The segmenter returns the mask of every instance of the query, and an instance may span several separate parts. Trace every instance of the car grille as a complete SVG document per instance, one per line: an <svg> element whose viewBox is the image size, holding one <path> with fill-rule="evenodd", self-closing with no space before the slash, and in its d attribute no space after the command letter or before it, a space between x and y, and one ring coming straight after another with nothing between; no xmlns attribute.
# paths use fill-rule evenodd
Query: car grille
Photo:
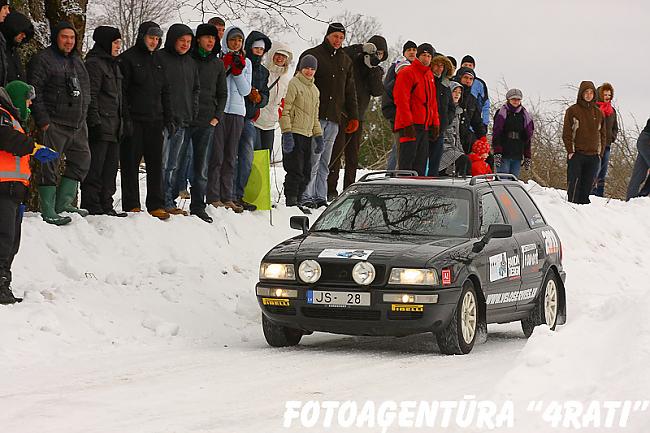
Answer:
<svg viewBox="0 0 650 433"><path fill-rule="evenodd" d="M287 307L273 306L267 305L263 307L267 310L266 311L272 314L285 315L296 315L296 309L293 307Z"/></svg>
<svg viewBox="0 0 650 433"><path fill-rule="evenodd" d="M423 312L398 312L388 311L387 316L389 320L417 320L422 318L424 314Z"/></svg>
<svg viewBox="0 0 650 433"><path fill-rule="evenodd" d="M305 317L321 319L353 320L363 320L374 321L379 320L381 315L380 311L374 310L361 310L346 308L328 308L304 307L300 310Z"/></svg>
<svg viewBox="0 0 650 433"><path fill-rule="evenodd" d="M320 263L322 272L319 284L334 284L352 286L359 286L354 281L352 277L352 270L357 261L347 261L343 263ZM375 266L376 276L373 282L370 286L381 286L384 282L385 266L373 264Z"/></svg>

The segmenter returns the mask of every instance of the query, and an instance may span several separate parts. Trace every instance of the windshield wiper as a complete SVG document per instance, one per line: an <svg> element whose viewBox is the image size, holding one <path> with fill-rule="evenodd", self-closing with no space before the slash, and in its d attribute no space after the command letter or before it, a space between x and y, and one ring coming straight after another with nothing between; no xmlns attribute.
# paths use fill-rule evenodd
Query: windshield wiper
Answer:
<svg viewBox="0 0 650 433"><path fill-rule="evenodd" d="M313 231L316 232L320 232L339 233L353 233L353 231L341 229L337 227L331 227L331 228L316 230Z"/></svg>

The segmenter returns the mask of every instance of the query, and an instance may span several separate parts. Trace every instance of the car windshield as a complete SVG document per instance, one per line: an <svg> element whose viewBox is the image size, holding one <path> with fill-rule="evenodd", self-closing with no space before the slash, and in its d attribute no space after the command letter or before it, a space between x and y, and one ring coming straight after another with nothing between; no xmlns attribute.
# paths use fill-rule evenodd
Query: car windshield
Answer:
<svg viewBox="0 0 650 433"><path fill-rule="evenodd" d="M313 227L313 231L348 232L382 234L400 234L445 237L469 237L470 229L470 209L471 193L466 189L446 187L396 186L378 185L364 185L348 191L326 210Z"/></svg>

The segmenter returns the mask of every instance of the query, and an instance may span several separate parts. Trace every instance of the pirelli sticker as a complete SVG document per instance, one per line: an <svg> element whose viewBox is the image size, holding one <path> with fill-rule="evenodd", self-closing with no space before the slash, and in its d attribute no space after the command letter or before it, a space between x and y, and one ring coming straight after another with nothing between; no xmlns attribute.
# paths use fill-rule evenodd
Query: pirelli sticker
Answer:
<svg viewBox="0 0 650 433"><path fill-rule="evenodd" d="M274 306L285 307L289 307L290 303L289 299L273 298L262 298L262 301L263 305Z"/></svg>
<svg viewBox="0 0 650 433"><path fill-rule="evenodd" d="M391 311L396 312L423 312L424 306L425 305L419 304L391 304Z"/></svg>

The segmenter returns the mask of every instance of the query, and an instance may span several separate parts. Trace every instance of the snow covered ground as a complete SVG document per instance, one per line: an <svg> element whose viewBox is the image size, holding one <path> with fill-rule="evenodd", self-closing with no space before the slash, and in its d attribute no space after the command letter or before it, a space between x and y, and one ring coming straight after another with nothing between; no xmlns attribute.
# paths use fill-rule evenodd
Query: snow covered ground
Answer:
<svg viewBox="0 0 650 433"><path fill-rule="evenodd" d="M275 244L298 233L288 227L289 216L300 213L278 204L271 227L268 212L236 214L220 209L209 209L216 223L209 225L193 217L175 217L164 223L142 213L124 220L101 216L77 217L66 227L47 226L37 214L27 214L23 227L23 244L14 266L14 292L26 295L22 304L0 308L0 433L211 432L338 431L342 429L307 428L294 421L291 428L282 427L286 401L376 401L487 400L502 405L511 400L517 409L513 431L539 432L558 431L529 402L588 405L592 402L650 400L650 375L646 369L650 358L650 254L650 199L640 199L627 203L595 199L588 207L566 203L563 192L528 183L527 187L563 241L568 303L568 323L555 333L540 328L526 341L518 325L491 326L489 339L467 356L441 356L432 337L424 335L405 338L358 338L322 334L304 337L300 346L287 349L267 348L260 327L260 313L253 290L261 257ZM584 431L650 432L650 410L632 409L624 428L596 428L580 417ZM462 429L457 426L446 431L486 431L475 425ZM346 429L352 431L383 431L375 427ZM393 426L386 431L421 431ZM274 197L279 191L273 180Z"/></svg>

